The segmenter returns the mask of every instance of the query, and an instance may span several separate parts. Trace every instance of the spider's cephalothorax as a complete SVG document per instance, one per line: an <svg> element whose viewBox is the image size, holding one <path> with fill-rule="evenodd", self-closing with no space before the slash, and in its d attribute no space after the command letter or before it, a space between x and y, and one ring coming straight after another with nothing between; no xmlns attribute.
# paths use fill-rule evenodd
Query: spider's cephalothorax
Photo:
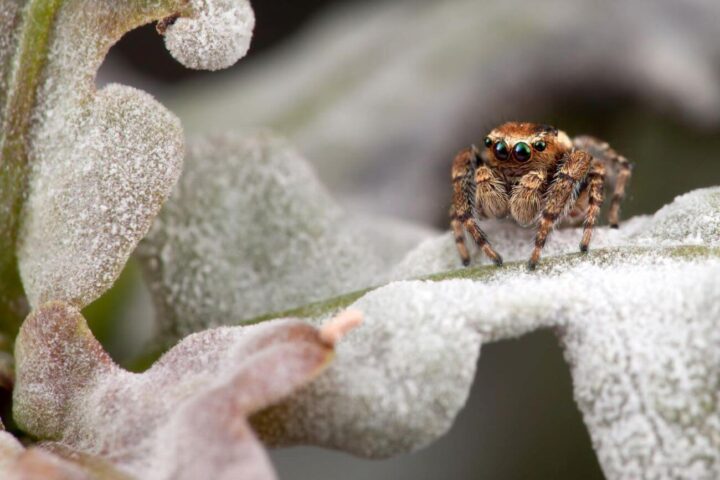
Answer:
<svg viewBox="0 0 720 480"><path fill-rule="evenodd" d="M550 126L530 123L508 122L494 129L484 138L482 148L472 147L460 151L454 159L452 168L453 200L450 215L457 246L464 265L468 265L470 258L465 243L463 228L467 230L484 253L498 265L502 265L502 258L492 247L479 225L479 218L502 218L509 216L524 226L537 225L534 250L529 261L529 267L534 270L551 229L561 220L584 218L584 230L580 246L581 252L587 252L593 229L603 202L606 180L613 191L608 217L611 227L618 228L619 210L631 172L630 163L606 143L591 137L583 136L572 139L564 132Z"/></svg>

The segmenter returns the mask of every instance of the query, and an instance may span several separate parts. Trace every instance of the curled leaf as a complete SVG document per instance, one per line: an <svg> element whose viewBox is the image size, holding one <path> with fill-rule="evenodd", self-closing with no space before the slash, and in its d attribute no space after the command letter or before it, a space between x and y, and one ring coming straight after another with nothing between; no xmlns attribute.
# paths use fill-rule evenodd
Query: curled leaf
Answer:
<svg viewBox="0 0 720 480"><path fill-rule="evenodd" d="M62 300L81 308L94 300L114 282L126 261L171 190L180 173L185 142L178 119L148 95L128 87L112 85L96 91L94 77L108 50L124 33L143 24L172 16L179 20L167 30L170 49L180 60L197 59L193 67L223 68L244 55L252 33L253 15L248 1L214 0L159 0L151 2L135 0L71 0L55 2L0 0L0 227L0 304L18 318L27 310L20 285L20 278L32 308L51 300Z"/></svg>
<svg viewBox="0 0 720 480"><path fill-rule="evenodd" d="M188 68L211 70L216 70L229 67L246 54L249 48L255 21L254 13L248 0L191 0L190 4L196 13L191 16L183 17L173 20L166 30L165 42L168 49L175 58Z"/></svg>
<svg viewBox="0 0 720 480"><path fill-rule="evenodd" d="M182 130L176 118L146 94L127 87L112 85L105 88L78 114L78 118L69 124L78 126L74 134L66 131L64 144L47 144L49 148L39 156L30 185L31 193L25 205L25 218L20 236L19 257L21 273L30 304L37 305L52 299L67 301L84 307L107 289L115 280L138 241L145 233L179 175L183 151Z"/></svg>
<svg viewBox="0 0 720 480"><path fill-rule="evenodd" d="M53 301L40 307L25 322L18 337L16 349L18 382L14 394L14 416L23 429L43 439L54 440L79 452L100 456L127 474L146 479L194 479L199 477L264 479L275 478L265 453L247 424L247 416L279 401L318 374L332 357L334 344L323 340L328 335L298 320L279 320L256 326L215 329L189 336L166 354L144 374L129 373L115 365L93 337L79 311L68 304ZM328 328L344 330L357 320L356 315L342 317Z"/></svg>

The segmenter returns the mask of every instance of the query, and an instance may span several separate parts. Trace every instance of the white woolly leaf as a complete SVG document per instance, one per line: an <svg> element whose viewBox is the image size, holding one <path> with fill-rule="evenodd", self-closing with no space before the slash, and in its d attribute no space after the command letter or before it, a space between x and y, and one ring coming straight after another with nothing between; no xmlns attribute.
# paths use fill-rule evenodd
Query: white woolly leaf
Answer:
<svg viewBox="0 0 720 480"><path fill-rule="evenodd" d="M296 308L288 312L319 325L339 309L350 305L365 312L367 322L338 347L338 359L321 377L282 404L253 416L253 423L265 440L276 445L311 443L373 457L393 455L423 447L447 431L467 397L482 343L515 337L539 328L555 328L571 366L577 402L587 423L605 473L609 478L664 477L712 477L720 475L720 412L716 389L720 374L720 189L697 190L681 197L652 216L629 219L619 230L597 228L590 256L577 254L582 229L562 229L552 234L539 270L529 274L524 266L532 248L532 231L508 223L486 222L488 237L510 263L501 269L486 265L481 253L474 256L475 268L462 269L450 233L426 240L399 262L378 271L372 258L381 249L372 241L357 241L341 247L314 249L308 245L336 245L337 239L358 232L346 222L328 222L326 212L337 211L299 158L282 153L284 149L263 147L269 140L255 137L245 141L215 140L216 149L201 141L198 147L210 172L204 175L191 168L150 239L154 254L147 258L156 273L153 290L164 306L178 305L167 318L185 328L198 328L183 310L202 311L203 317L242 322L222 312L224 302L243 302L255 314L263 305L284 308L304 295L311 301L318 289L334 290L348 267L336 265L348 258L368 258L367 266L355 268L357 285L398 280L382 287ZM223 204L215 190L233 191L238 170L246 186ZM243 154L245 165L222 159L234 148ZM231 296L213 282L232 283ZM201 254L207 241L216 255ZM302 243L309 232L317 232L307 244ZM293 276L279 267L289 263ZM206 212L224 212L218 217Z"/></svg>
<svg viewBox="0 0 720 480"><path fill-rule="evenodd" d="M22 305L12 280L18 260L22 282L31 307L52 300L63 300L82 308L103 293L115 280L131 252L149 228L151 222L179 176L185 143L178 120L148 95L131 88L111 85L96 92L93 78L107 51L125 32L150 21L171 18L177 19L167 32L172 54L197 68L221 68L229 65L246 53L253 27L253 13L247 1L213 0L160 0L149 2L137 0L68 0L53 2L0 0L0 120L4 123L0 135L0 270L3 283L0 288L3 304ZM23 307L12 307L16 316Z"/></svg>
<svg viewBox="0 0 720 480"><path fill-rule="evenodd" d="M70 121L61 145L49 144L38 157L30 184L31 192L25 204L25 214L18 251L20 270L30 303L34 306L53 299L65 300L83 306L91 302L111 285L123 267L127 258L146 231L179 175L183 151L182 131L177 119L144 93L125 87L112 85L103 89L75 121Z"/></svg>
<svg viewBox="0 0 720 480"><path fill-rule="evenodd" d="M587 257L578 254L548 258L538 273L527 273L524 264L530 244L518 228L502 225L489 229L496 246L507 258L520 258L524 262L499 269L489 266L451 272L422 281L399 281L365 294L351 305L366 312L366 323L338 349L338 360L320 379L284 405L264 414L261 422L284 427L268 434L268 440L282 444L310 442L375 457L401 453L426 445L447 430L466 399L473 378L475 359L483 343L514 337L539 328L555 328L572 370L575 394L607 478L713 478L720 475L720 408L716 391L720 376L720 189L699 190L681 197L652 217L632 219L619 231L599 229L596 243L617 246L600 250ZM456 266L458 260L450 234L424 243L394 270L395 277L425 273L439 266ZM557 252L576 250L581 233L577 230L557 231L548 244ZM322 322L320 306L306 312ZM348 302L328 303L328 313ZM684 219L667 225L669 218ZM512 230L520 239L504 234Z"/></svg>

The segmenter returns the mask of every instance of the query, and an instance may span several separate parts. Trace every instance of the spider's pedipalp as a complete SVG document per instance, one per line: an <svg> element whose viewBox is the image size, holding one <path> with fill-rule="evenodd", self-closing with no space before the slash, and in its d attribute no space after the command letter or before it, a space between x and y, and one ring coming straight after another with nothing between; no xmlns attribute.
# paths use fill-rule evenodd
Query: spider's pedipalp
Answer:
<svg viewBox="0 0 720 480"><path fill-rule="evenodd" d="M510 203L510 212L513 218L521 225L525 226L530 225L535 222L542 206L543 200L543 196L546 186L546 173L540 169L536 171L532 171L524 175L513 188Z"/></svg>
<svg viewBox="0 0 720 480"><path fill-rule="evenodd" d="M483 165L478 167L475 173L475 206L478 213L488 218L502 218L507 214L508 208L508 197L504 182L488 167Z"/></svg>

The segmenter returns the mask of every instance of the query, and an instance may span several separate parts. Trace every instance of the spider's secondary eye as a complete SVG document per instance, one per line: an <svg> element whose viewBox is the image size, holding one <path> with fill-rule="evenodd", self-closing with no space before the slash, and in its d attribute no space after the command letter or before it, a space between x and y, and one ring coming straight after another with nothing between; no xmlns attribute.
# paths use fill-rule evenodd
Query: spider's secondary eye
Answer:
<svg viewBox="0 0 720 480"><path fill-rule="evenodd" d="M489 137L485 137L483 141L484 145L488 148L492 147L493 143L492 139Z"/></svg>
<svg viewBox="0 0 720 480"><path fill-rule="evenodd" d="M502 160L506 160L509 156L510 152L508 146L504 141L500 140L495 145L493 150L494 154L498 159Z"/></svg>
<svg viewBox="0 0 720 480"><path fill-rule="evenodd" d="M546 146L546 143L543 141L537 141L533 143L533 148L536 150L541 152L545 150Z"/></svg>
<svg viewBox="0 0 720 480"><path fill-rule="evenodd" d="M513 150L513 154L515 159L521 162L525 162L531 158L532 152L529 145L523 142L519 142L514 146Z"/></svg>

